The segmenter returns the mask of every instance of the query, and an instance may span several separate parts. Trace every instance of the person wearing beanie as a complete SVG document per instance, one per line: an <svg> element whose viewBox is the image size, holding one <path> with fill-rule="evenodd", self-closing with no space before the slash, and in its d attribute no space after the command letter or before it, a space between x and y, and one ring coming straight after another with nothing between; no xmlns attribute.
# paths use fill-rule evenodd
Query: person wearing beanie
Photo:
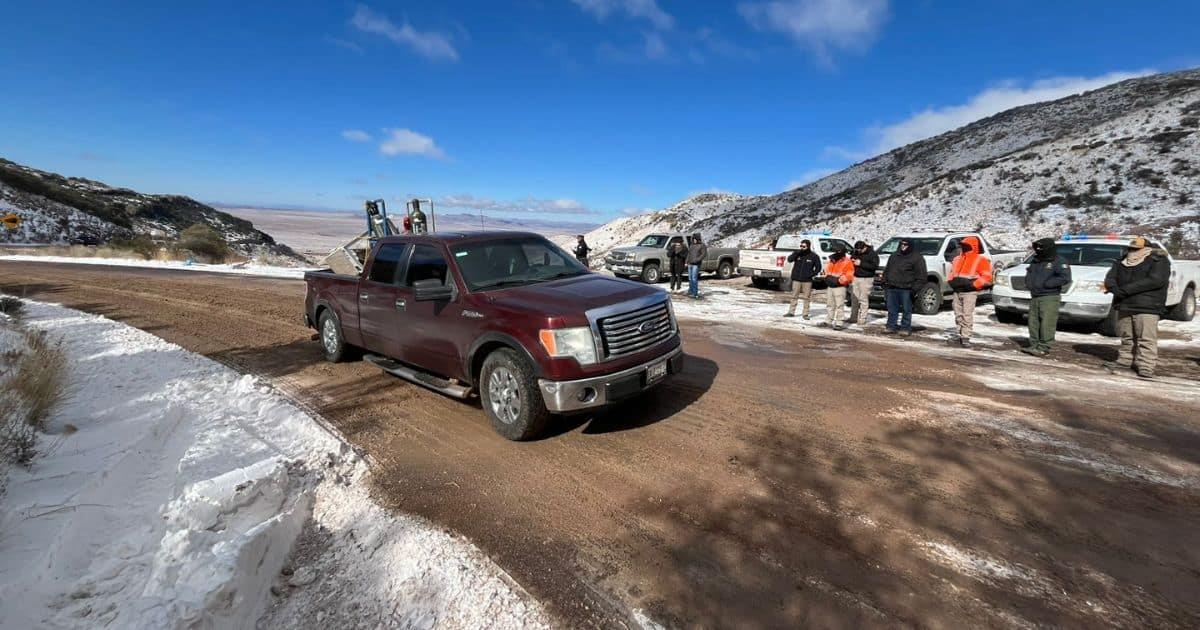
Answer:
<svg viewBox="0 0 1200 630"><path fill-rule="evenodd" d="M866 326L870 294L879 264L879 256L871 245L861 240L854 243L854 250L851 257L854 268L854 276L851 287L851 300L850 323L858 325L860 329Z"/></svg>
<svg viewBox="0 0 1200 630"><path fill-rule="evenodd" d="M957 331L957 341L964 347L970 347L970 338L973 332L973 316L979 292L991 285L992 277L992 269L990 260L982 254L982 246L979 238L975 236L965 236L960 243L960 254L953 259L948 275L948 283L953 292L953 306Z"/></svg>
<svg viewBox="0 0 1200 630"><path fill-rule="evenodd" d="M1072 279L1070 265L1064 258L1058 255L1055 241L1051 238L1041 238L1032 243L1034 257L1028 265L1025 279L1026 285L1031 295L1028 318L1029 345L1021 349L1025 353L1040 357L1049 354L1055 335L1062 294Z"/></svg>
<svg viewBox="0 0 1200 630"><path fill-rule="evenodd" d="M911 240L906 238L900 241L897 251L890 256L884 270L884 286L888 313L885 334L898 334L906 337L911 335L912 329L913 296L926 280L927 270L924 259L915 248Z"/></svg>
<svg viewBox="0 0 1200 630"><path fill-rule="evenodd" d="M842 316L846 295L847 288L852 282L854 278L854 266L848 255L844 245L837 245L834 252L830 256L825 269L827 321L823 326L831 327L835 330L842 330Z"/></svg>
<svg viewBox="0 0 1200 630"><path fill-rule="evenodd" d="M1113 295L1113 308L1117 310L1118 326L1121 342L1117 361L1107 367L1132 368L1140 378L1153 379L1157 361L1157 328L1159 319L1165 308L1170 276L1170 261L1163 251L1150 247L1145 237L1132 238L1123 259L1113 264L1104 281L1104 291Z"/></svg>

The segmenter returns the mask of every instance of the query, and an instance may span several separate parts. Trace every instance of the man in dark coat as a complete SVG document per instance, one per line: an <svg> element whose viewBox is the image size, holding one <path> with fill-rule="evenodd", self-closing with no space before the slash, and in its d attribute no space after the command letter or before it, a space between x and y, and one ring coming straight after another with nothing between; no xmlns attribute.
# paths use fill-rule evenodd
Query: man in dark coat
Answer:
<svg viewBox="0 0 1200 630"><path fill-rule="evenodd" d="M677 291L681 289L683 276L686 274L688 251L681 240L675 240L668 249L669 268L670 278L670 291Z"/></svg>
<svg viewBox="0 0 1200 630"><path fill-rule="evenodd" d="M798 301L802 298L804 302L802 313L802 318L806 320L810 319L810 308L812 293L813 279L822 271L822 264L818 255L811 250L811 242L806 239L801 241L800 248L794 251L788 256L787 261L793 264L790 275L792 282L792 295L788 312L784 317L794 317Z"/></svg>
<svg viewBox="0 0 1200 630"><path fill-rule="evenodd" d="M1062 293L1072 279L1070 265L1063 257L1057 255L1055 240L1048 238L1042 238L1033 242L1034 260L1028 264L1025 280L1026 285L1031 294L1028 321L1029 345L1021 350L1026 353L1036 356L1047 356L1054 340Z"/></svg>
<svg viewBox="0 0 1200 630"><path fill-rule="evenodd" d="M853 252L851 256L854 266L854 277L851 287L851 300L850 323L859 325L860 329L866 325L870 294L879 264L879 257L872 246L861 240L855 243Z"/></svg>
<svg viewBox="0 0 1200 630"><path fill-rule="evenodd" d="M691 244L689 245L687 258L689 282L689 296L695 299L700 299L699 288L699 276L702 264L707 256L707 247L703 242L699 233L692 234Z"/></svg>
<svg viewBox="0 0 1200 630"><path fill-rule="evenodd" d="M584 235L577 235L577 243L573 252L576 258L585 268L590 268L588 258L591 249L587 244Z"/></svg>
<svg viewBox="0 0 1200 630"><path fill-rule="evenodd" d="M1125 257L1113 265L1104 280L1104 290L1113 296L1113 308L1117 309L1118 325L1121 341L1118 359L1112 367L1132 368L1140 378L1153 378L1157 360L1157 328L1159 319L1165 309L1170 275L1170 261L1164 252L1150 247L1145 238L1137 237L1130 242Z"/></svg>
<svg viewBox="0 0 1200 630"><path fill-rule="evenodd" d="M925 260L915 249L911 240L901 239L897 252L890 256L884 271L884 283L888 315L885 333L892 334L898 333L902 336L910 336L913 305L913 294L926 282L927 274Z"/></svg>

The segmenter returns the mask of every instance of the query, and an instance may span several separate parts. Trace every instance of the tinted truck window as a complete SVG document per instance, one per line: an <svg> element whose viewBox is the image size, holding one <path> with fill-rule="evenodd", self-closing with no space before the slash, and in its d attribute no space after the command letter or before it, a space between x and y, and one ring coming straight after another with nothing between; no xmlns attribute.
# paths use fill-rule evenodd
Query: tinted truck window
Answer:
<svg viewBox="0 0 1200 630"><path fill-rule="evenodd" d="M445 285L448 268L447 263L439 248L427 245L417 245L409 262L406 277L406 285L411 286L416 282L429 279L436 279Z"/></svg>
<svg viewBox="0 0 1200 630"><path fill-rule="evenodd" d="M372 281L387 284L393 284L397 282L404 255L407 251L407 244L388 244L381 246L377 253L370 269L368 279Z"/></svg>

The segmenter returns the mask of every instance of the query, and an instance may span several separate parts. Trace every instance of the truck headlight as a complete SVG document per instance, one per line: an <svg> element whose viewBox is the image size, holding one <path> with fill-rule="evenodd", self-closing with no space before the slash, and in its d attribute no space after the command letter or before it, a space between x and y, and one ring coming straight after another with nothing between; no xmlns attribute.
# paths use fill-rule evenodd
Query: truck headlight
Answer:
<svg viewBox="0 0 1200 630"><path fill-rule="evenodd" d="M638 258L638 254L634 253L628 253L626 256L626 260L631 262L635 262Z"/></svg>
<svg viewBox="0 0 1200 630"><path fill-rule="evenodd" d="M1077 281L1072 283L1070 291L1073 293L1082 292L1100 293L1105 285L1102 281Z"/></svg>
<svg viewBox="0 0 1200 630"><path fill-rule="evenodd" d="M1011 278L1007 275L996 275L994 284L997 286L1006 287L1011 287Z"/></svg>
<svg viewBox="0 0 1200 630"><path fill-rule="evenodd" d="M587 327L577 327L573 328L551 329L539 330L539 340L549 355L553 357L567 357L574 358L582 365L588 365L596 362L596 351L591 329Z"/></svg>

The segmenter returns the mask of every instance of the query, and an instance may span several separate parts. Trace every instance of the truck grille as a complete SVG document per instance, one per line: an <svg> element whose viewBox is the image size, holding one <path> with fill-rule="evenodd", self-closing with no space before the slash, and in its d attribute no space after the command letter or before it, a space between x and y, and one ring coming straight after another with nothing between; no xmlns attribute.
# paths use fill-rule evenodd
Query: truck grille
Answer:
<svg viewBox="0 0 1200 630"><path fill-rule="evenodd" d="M1024 276L1011 276L1012 288L1017 291L1027 291L1026 277Z"/></svg>
<svg viewBox="0 0 1200 630"><path fill-rule="evenodd" d="M665 301L648 307L600 319L598 324L606 358L617 357L634 353L669 339L674 332L674 326L668 305Z"/></svg>
<svg viewBox="0 0 1200 630"><path fill-rule="evenodd" d="M621 261L625 260L626 256L624 252L619 252L613 251L615 252L610 252L610 258L615 261Z"/></svg>

